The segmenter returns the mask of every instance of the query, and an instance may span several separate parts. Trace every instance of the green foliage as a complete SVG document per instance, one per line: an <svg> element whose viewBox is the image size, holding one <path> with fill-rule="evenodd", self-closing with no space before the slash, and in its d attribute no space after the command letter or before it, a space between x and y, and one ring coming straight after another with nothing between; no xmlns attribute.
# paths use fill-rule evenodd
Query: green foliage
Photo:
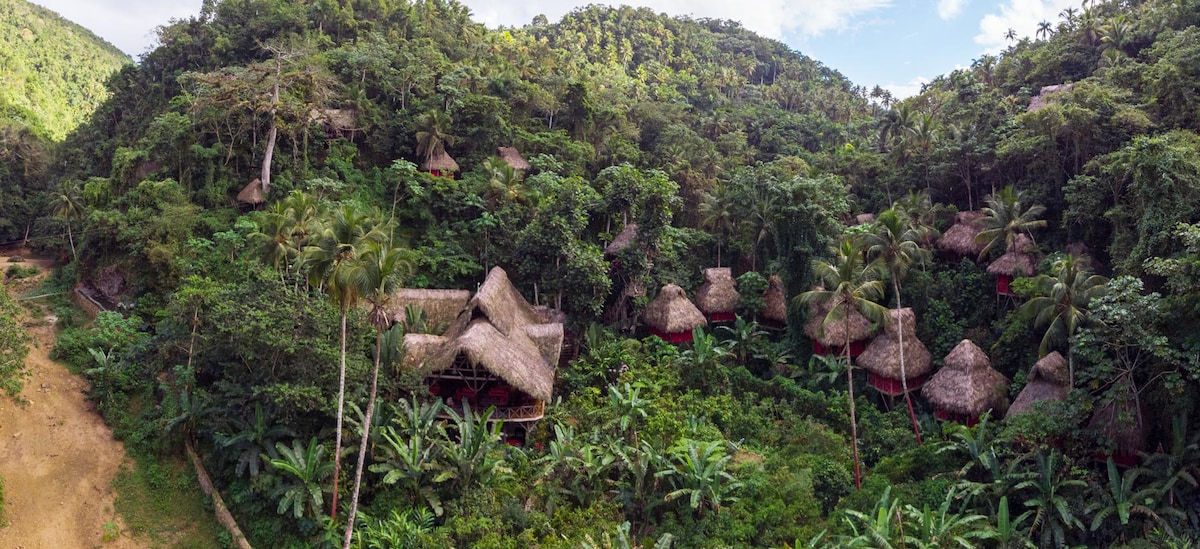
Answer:
<svg viewBox="0 0 1200 549"><path fill-rule="evenodd" d="M8 293L6 288L0 285L0 380L0 391L10 398L17 398L23 386L23 379L29 375L25 368L25 358L28 352L29 337L21 323L21 311Z"/></svg>

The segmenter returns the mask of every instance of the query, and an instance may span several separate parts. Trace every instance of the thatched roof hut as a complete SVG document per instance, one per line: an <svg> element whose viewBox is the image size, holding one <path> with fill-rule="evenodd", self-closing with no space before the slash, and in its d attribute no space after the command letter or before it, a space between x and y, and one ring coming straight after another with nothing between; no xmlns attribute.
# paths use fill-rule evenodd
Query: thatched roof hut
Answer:
<svg viewBox="0 0 1200 549"><path fill-rule="evenodd" d="M525 171L530 169L531 165L522 157L517 149L513 147L498 147L498 156L502 159L511 167L515 170Z"/></svg>
<svg viewBox="0 0 1200 549"><path fill-rule="evenodd" d="M739 296L730 268L709 268L704 270L705 283L696 291L696 304L699 310L707 315L712 322L722 322L734 320L739 300Z"/></svg>
<svg viewBox="0 0 1200 549"><path fill-rule="evenodd" d="M419 168L423 171L433 173L437 175L447 175L459 171L459 166L455 160L447 153L444 151L425 160Z"/></svg>
<svg viewBox="0 0 1200 549"><path fill-rule="evenodd" d="M428 327L441 329L435 331L441 332L453 324L458 315L466 306L470 297L470 292L466 290L434 289L401 289L390 296L387 312L394 322L402 324L406 322L406 308L411 307L423 311Z"/></svg>
<svg viewBox="0 0 1200 549"><path fill-rule="evenodd" d="M868 383L885 394L898 395L903 393L903 387L899 356L901 348L900 335L903 334L903 346L908 389L912 391L920 388L931 369L932 355L923 344L917 339L915 331L915 315L910 308L889 311L889 319L885 324L883 333L874 339L857 359L857 364L868 371Z"/></svg>
<svg viewBox="0 0 1200 549"><path fill-rule="evenodd" d="M937 243L939 249L962 256L977 257L985 247L984 243L976 242L975 238L984 229L979 221L985 215L980 211L963 211L956 215L955 224L945 231Z"/></svg>
<svg viewBox="0 0 1200 549"><path fill-rule="evenodd" d="M945 357L944 366L927 381L921 393L936 406L936 414L939 419L948 419L973 424L980 415L989 410L995 410L998 415L1003 413L1008 405L1006 393L1009 382L1003 375L990 367L990 362L986 354L970 340L964 339Z"/></svg>
<svg viewBox="0 0 1200 549"><path fill-rule="evenodd" d="M618 254L625 248L633 244L637 237L638 228L637 223L632 222L625 225L621 232L604 248L604 257L609 258L615 257Z"/></svg>
<svg viewBox="0 0 1200 549"><path fill-rule="evenodd" d="M1019 234L1007 246L1006 253L988 266L987 270L989 274L1001 276L1032 276L1036 270L1036 259L1034 255L1036 248L1031 238L1024 234Z"/></svg>
<svg viewBox="0 0 1200 549"><path fill-rule="evenodd" d="M1028 411L1033 404L1040 401L1053 400L1061 401L1065 400L1070 390L1070 385L1068 365L1066 359L1057 352L1052 352L1036 362L1031 371L1025 386L1009 408L1007 416L1011 417Z"/></svg>
<svg viewBox="0 0 1200 549"><path fill-rule="evenodd" d="M680 343L690 341L693 329L707 324L705 317L698 308L689 301L683 289L674 284L667 284L660 291L656 297L645 309L642 316L644 324L648 327L652 335L656 335L671 343Z"/></svg>
<svg viewBox="0 0 1200 549"><path fill-rule="evenodd" d="M875 222L876 216L872 213L864 213L857 215L854 219L854 225L867 225Z"/></svg>
<svg viewBox="0 0 1200 549"><path fill-rule="evenodd" d="M554 374L563 342L562 323L546 322L513 286L502 268L494 267L475 295L465 302L453 323L444 336L405 336L405 343L410 345L405 364L422 364L436 377L446 372L483 370L499 378L512 387L542 402L548 401L551 396ZM460 302L461 294L442 295L438 303L447 305ZM460 373L446 377L454 380L462 377Z"/></svg>
<svg viewBox="0 0 1200 549"><path fill-rule="evenodd" d="M402 365L408 368L414 369L418 368L429 358L447 342L446 338L442 336L430 334L408 333L404 335L403 341L405 349Z"/></svg>
<svg viewBox="0 0 1200 549"><path fill-rule="evenodd" d="M786 327L787 319L787 302L782 280L778 275L771 275L768 280L768 287L763 293L764 306L759 315L763 326L772 329L782 329Z"/></svg>
<svg viewBox="0 0 1200 549"><path fill-rule="evenodd" d="M804 332L814 343L814 353L819 354L841 354L848 340L851 344L851 356L858 356L866 347L861 343L870 338L874 330L875 326L855 308L851 307L844 313L837 313L841 317L826 323L825 321L830 312L842 303L840 297L828 302L818 304L814 303L809 305L809 318L804 327Z"/></svg>
<svg viewBox="0 0 1200 549"><path fill-rule="evenodd" d="M1045 86L1041 88L1039 95L1031 97L1027 111L1036 111L1048 105L1052 96L1059 93L1070 92L1075 86L1071 83L1057 85Z"/></svg>
<svg viewBox="0 0 1200 549"><path fill-rule="evenodd" d="M265 202L265 197L262 188L261 180L256 178L244 186L237 196L238 202L245 204L257 205Z"/></svg>
<svg viewBox="0 0 1200 549"><path fill-rule="evenodd" d="M354 131L356 128L356 121L357 111L354 109L311 109L309 112L309 121L322 124L327 133L339 135L345 133Z"/></svg>
<svg viewBox="0 0 1200 549"><path fill-rule="evenodd" d="M1146 430L1149 419L1149 409L1137 399L1130 388L1130 393L1119 397L1095 409L1088 425L1089 430L1112 442L1114 449L1113 453L1104 456L1105 460L1110 456L1118 466L1127 467L1137 465L1138 453L1146 448Z"/></svg>

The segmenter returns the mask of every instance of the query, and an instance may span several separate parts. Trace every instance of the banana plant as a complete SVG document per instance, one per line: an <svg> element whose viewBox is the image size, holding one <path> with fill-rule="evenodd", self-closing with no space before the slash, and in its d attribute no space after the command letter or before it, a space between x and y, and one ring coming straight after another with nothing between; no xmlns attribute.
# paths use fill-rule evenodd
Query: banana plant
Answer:
<svg viewBox="0 0 1200 549"><path fill-rule="evenodd" d="M324 501L322 487L322 483L333 472L333 464L324 460L325 448L314 436L305 447L299 440L294 440L290 447L276 442L276 449L281 457L277 459L269 459L267 455L262 456L274 469L282 473L285 479L276 491L276 495L279 499L277 512L282 515L290 509L293 517L298 519L305 516L315 519L321 515Z"/></svg>

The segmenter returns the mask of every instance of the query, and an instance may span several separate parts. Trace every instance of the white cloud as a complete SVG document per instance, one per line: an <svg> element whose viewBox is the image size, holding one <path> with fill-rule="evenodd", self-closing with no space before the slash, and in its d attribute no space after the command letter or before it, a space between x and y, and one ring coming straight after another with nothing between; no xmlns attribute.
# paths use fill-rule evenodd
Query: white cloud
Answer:
<svg viewBox="0 0 1200 549"><path fill-rule="evenodd" d="M1076 0L1009 0L999 6L1000 12L985 15L979 24L980 32L973 40L984 47L986 53L993 54L1001 52L1008 44L1005 35L1008 29L1014 29L1018 38L1031 37L1035 35L1038 23L1042 21L1057 22L1063 9L1077 5Z"/></svg>
<svg viewBox="0 0 1200 549"><path fill-rule="evenodd" d="M891 83L881 86L885 89L891 92L896 99L903 99L914 96L920 93L923 85L931 81L927 78L919 76L905 84L899 84Z"/></svg>
<svg viewBox="0 0 1200 549"><path fill-rule="evenodd" d="M785 34L797 33L804 37L818 36L826 32L846 29L857 16L892 6L892 0L842 0L834 3L824 0L743 0L735 3L724 0L642 0L637 4L672 15L689 15L695 17L728 19L739 21L745 28L771 38L782 39ZM584 1L573 5L559 0L531 0L515 3L510 0L463 0L464 4L471 8L474 18L490 26L521 26L527 24L538 14L543 14L553 23L575 7L591 3Z"/></svg>
<svg viewBox="0 0 1200 549"><path fill-rule="evenodd" d="M157 43L156 27L167 24L171 19L185 18L199 13L202 0L33 0L33 2L56 12L65 18L87 28L135 58Z"/></svg>
<svg viewBox="0 0 1200 549"><path fill-rule="evenodd" d="M966 4L967 0L938 0L937 8L939 17L943 20L949 20L959 15Z"/></svg>

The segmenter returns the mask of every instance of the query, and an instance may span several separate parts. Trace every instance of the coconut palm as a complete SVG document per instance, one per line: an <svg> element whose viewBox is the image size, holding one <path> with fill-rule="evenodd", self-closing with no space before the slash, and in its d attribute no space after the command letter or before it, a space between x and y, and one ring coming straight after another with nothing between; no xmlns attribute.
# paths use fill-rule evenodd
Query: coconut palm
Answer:
<svg viewBox="0 0 1200 549"><path fill-rule="evenodd" d="M718 184L712 191L705 194L699 208L702 226L711 231L716 239L717 251L717 267L722 266L722 249L725 242L735 230L737 223L735 219L735 196L733 191L728 185Z"/></svg>
<svg viewBox="0 0 1200 549"><path fill-rule="evenodd" d="M1052 27L1051 23L1043 19L1038 25L1036 33L1038 37L1043 39L1047 38L1053 34Z"/></svg>
<svg viewBox="0 0 1200 549"><path fill-rule="evenodd" d="M1089 321L1089 305L1093 299L1105 293L1108 278L1090 273L1085 263L1072 254L1054 262L1051 271L1054 276L1040 275L1034 281L1038 295L1023 304L1018 311L1023 317L1034 319L1035 328L1046 327L1039 349L1040 356L1045 356L1056 344L1067 344L1069 378L1073 387L1073 355L1069 341L1080 326Z"/></svg>
<svg viewBox="0 0 1200 549"><path fill-rule="evenodd" d="M867 247L867 256L874 258L874 264L882 270L887 272L892 283L895 296L897 310L902 309L900 288L901 280L906 277L909 267L915 264L923 264L930 260L931 253L926 249L922 248L919 242L920 236L917 230L902 223L900 215L892 208L881 213L874 225L872 232L864 236L864 243ZM902 388L918 446L922 444L919 428L913 407L911 395L908 389L904 350L904 329L899 329L899 357Z"/></svg>
<svg viewBox="0 0 1200 549"><path fill-rule="evenodd" d="M845 318L855 310L871 321L880 322L888 310L875 302L884 298L884 286L876 266L866 264L861 246L856 240L847 238L843 240L833 251L832 263L815 259L813 266L814 276L829 290L818 289L800 294L797 298L802 305L830 303L834 304L822 322L822 328ZM857 441L856 411L854 402L853 369L850 359L850 343L848 334L844 347L847 377L852 449L856 487L861 489L861 471L859 461Z"/></svg>
<svg viewBox="0 0 1200 549"><path fill-rule="evenodd" d="M1010 43L1016 39L1017 35L1014 29L1008 28L1004 35L1004 39Z"/></svg>
<svg viewBox="0 0 1200 549"><path fill-rule="evenodd" d="M336 421L333 482L333 497L331 507L331 517L336 518L340 469L342 427L344 414L347 331L348 309L359 301L360 289L353 284L349 276L362 248L371 242L382 242L386 236L377 219L358 207L351 205L346 205L332 211L313 244L306 247L304 260L310 267L309 274L310 282L326 291L338 305L340 313L340 339L339 384Z"/></svg>
<svg viewBox="0 0 1200 549"><path fill-rule="evenodd" d="M78 261L76 250L73 242L72 221L81 219L84 214L84 207L78 183L63 183L51 197L52 216L61 219L67 224L67 232L73 260Z"/></svg>
<svg viewBox="0 0 1200 549"><path fill-rule="evenodd" d="M433 109L420 116L416 121L417 136L417 155L425 162L429 162L433 157L445 154L445 147L454 145L457 137L450 134L452 123L450 116L442 111Z"/></svg>
<svg viewBox="0 0 1200 549"><path fill-rule="evenodd" d="M412 264L409 260L409 251L384 242L368 242L358 260L349 266L347 277L348 283L356 288L356 292L364 296L372 307L368 317L370 323L376 330L374 361L371 385L357 461L350 510L344 537L344 548L349 549L358 505L362 475L377 395L378 377L383 351L384 332L392 326L392 319L387 310L390 296L411 273Z"/></svg>
<svg viewBox="0 0 1200 549"><path fill-rule="evenodd" d="M984 228L976 237L976 241L986 243L979 256L980 260L986 258L991 251L1002 244L1006 247L1014 242L1017 236L1023 233L1030 233L1034 229L1046 227L1047 221L1038 218L1047 210L1043 205L1027 205L1024 200L1024 191L1016 191L1010 185L985 199L988 206L982 209L985 215L981 222Z"/></svg>

